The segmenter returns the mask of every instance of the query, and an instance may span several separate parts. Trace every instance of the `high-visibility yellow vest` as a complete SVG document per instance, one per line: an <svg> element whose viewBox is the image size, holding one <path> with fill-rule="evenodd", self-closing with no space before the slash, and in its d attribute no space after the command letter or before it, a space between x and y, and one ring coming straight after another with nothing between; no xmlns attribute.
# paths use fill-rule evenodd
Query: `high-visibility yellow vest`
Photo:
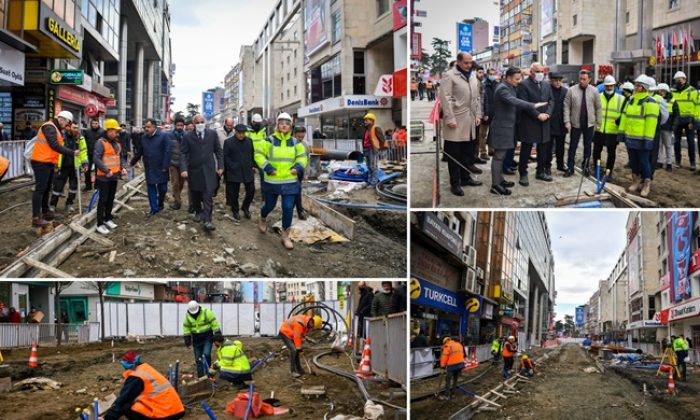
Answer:
<svg viewBox="0 0 700 420"><path fill-rule="evenodd" d="M243 351L241 341L234 341L226 340L217 350L217 360L210 369L209 373L213 376L219 371L237 374L248 373L250 372L250 365L248 360Z"/></svg>
<svg viewBox="0 0 700 420"><path fill-rule="evenodd" d="M183 325L183 333L186 335L203 333L211 330L215 331L220 329L219 324L213 312L209 309L202 307L196 319L187 311Z"/></svg>
<svg viewBox="0 0 700 420"><path fill-rule="evenodd" d="M79 168L83 163L88 163L88 154L86 142L85 138L82 136L80 136L77 141L80 153L79 156L74 158L74 164L75 168ZM62 167L63 155L62 153L59 157L57 166L60 168Z"/></svg>
<svg viewBox="0 0 700 420"><path fill-rule="evenodd" d="M656 131L660 111L659 104L650 97L647 92L643 92L639 93L635 92L626 107L621 119L619 131L625 134L626 139L644 141L653 141Z"/></svg>
<svg viewBox="0 0 700 420"><path fill-rule="evenodd" d="M271 184L286 184L299 182L296 174L292 174L291 171L298 162L304 170L307 164L307 157L303 145L290 135L290 133L284 134L276 132L265 141L260 141L255 146L255 162L259 166L263 172L270 165L275 171L274 175L264 172L264 181ZM280 145L275 145L275 140L279 141Z"/></svg>
<svg viewBox="0 0 700 420"><path fill-rule="evenodd" d="M605 134L618 134L618 128L616 121L619 117L621 112L621 108L624 98L615 92L608 100L604 92L600 94L602 111L602 121L598 132Z"/></svg>
<svg viewBox="0 0 700 420"><path fill-rule="evenodd" d="M698 106L698 94L697 90L690 86L686 86L686 88L681 91L676 91L675 88L672 92L672 98L671 102L678 104L678 106L680 117L688 117L695 118Z"/></svg>
<svg viewBox="0 0 700 420"><path fill-rule="evenodd" d="M246 133L247 136L252 140L254 144L258 142L267 138L267 134L265 126L264 128L263 126L260 130L256 131L251 130Z"/></svg>

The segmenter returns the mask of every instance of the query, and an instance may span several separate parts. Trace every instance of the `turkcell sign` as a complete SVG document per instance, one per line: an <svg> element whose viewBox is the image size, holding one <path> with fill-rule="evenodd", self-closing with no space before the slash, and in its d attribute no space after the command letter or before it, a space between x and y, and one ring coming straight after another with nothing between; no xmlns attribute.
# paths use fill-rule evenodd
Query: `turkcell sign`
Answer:
<svg viewBox="0 0 700 420"><path fill-rule="evenodd" d="M416 299L412 299L412 303L428 306L448 312L452 312L461 313L465 312L464 304L456 293L443 288L414 275L411 276L420 282L420 294Z"/></svg>

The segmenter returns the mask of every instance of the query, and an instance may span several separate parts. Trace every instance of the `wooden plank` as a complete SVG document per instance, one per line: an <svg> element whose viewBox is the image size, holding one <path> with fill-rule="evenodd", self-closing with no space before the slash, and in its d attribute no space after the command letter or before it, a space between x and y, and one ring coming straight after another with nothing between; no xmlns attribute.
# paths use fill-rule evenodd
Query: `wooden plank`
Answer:
<svg viewBox="0 0 700 420"><path fill-rule="evenodd" d="M600 194L598 195L582 196L578 197L578 201L575 196L564 197L557 200L556 207L561 207L575 204L576 202L581 203L595 201L599 201L610 200L611 196L608 194Z"/></svg>
<svg viewBox="0 0 700 420"><path fill-rule="evenodd" d="M490 391L490 392L501 398L506 399L507 399L507 396L503 394L501 394L493 390Z"/></svg>
<svg viewBox="0 0 700 420"><path fill-rule="evenodd" d="M114 202L121 205L122 206L131 211L134 211L135 209L124 202L116 199L115 198Z"/></svg>
<svg viewBox="0 0 700 420"><path fill-rule="evenodd" d="M109 263L113 263L115 259L117 252L116 250L112 250L110 253L109 258Z"/></svg>
<svg viewBox="0 0 700 420"><path fill-rule="evenodd" d="M89 238L98 243L107 247L114 247L114 242L106 238L101 237L95 231L89 230L81 226L74 222L69 225L70 228L81 235Z"/></svg>
<svg viewBox="0 0 700 420"><path fill-rule="evenodd" d="M488 404L490 404L500 408L502 407L502 405L487 399L475 394L473 397L479 400Z"/></svg>
<svg viewBox="0 0 700 420"><path fill-rule="evenodd" d="M36 260L30 257L26 257L24 260L25 263L47 273L52 275L58 278L72 278L74 277L56 268L43 263Z"/></svg>
<svg viewBox="0 0 700 420"><path fill-rule="evenodd" d="M131 185L125 183L124 188L130 189L147 197L148 197L148 194L140 189Z"/></svg>
<svg viewBox="0 0 700 420"><path fill-rule="evenodd" d="M303 193L302 198L304 208L311 214L318 218L331 229L351 240L354 239L354 232L355 222L350 218L342 214L328 206L315 200L311 197Z"/></svg>

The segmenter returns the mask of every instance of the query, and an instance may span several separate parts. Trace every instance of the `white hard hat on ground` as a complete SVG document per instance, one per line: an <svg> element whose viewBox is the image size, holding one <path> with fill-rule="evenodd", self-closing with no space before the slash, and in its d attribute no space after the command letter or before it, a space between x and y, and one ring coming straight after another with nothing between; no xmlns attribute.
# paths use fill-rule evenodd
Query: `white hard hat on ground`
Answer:
<svg viewBox="0 0 700 420"><path fill-rule="evenodd" d="M256 113L252 115L252 122L262 123L263 121L263 119L261 115L262 114Z"/></svg>
<svg viewBox="0 0 700 420"><path fill-rule="evenodd" d="M674 74L673 78L674 80L679 78L683 78L687 80L687 78L686 74L682 71L678 71Z"/></svg>
<svg viewBox="0 0 700 420"><path fill-rule="evenodd" d="M614 85L616 84L615 78L611 75L607 75L604 80L604 84L605 86Z"/></svg>
<svg viewBox="0 0 700 420"><path fill-rule="evenodd" d="M64 111L59 112L57 115L57 117L61 117L66 119L71 122L74 120L73 114L69 111L64 110Z"/></svg>
<svg viewBox="0 0 700 420"><path fill-rule="evenodd" d="M199 303L194 300L191 300L188 305L188 312L192 314L194 314L198 312L200 308L200 307Z"/></svg>

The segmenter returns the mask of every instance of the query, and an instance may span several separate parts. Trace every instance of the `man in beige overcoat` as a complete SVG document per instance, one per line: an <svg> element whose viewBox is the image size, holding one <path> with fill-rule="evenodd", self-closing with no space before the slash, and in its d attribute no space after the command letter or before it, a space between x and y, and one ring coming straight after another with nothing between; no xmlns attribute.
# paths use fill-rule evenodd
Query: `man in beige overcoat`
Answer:
<svg viewBox="0 0 700 420"><path fill-rule="evenodd" d="M469 53L460 52L457 56L456 65L445 73L440 83L439 92L443 115L441 128L444 141L444 152L447 156L450 179L451 192L458 196L464 196L461 186L478 186L483 183L472 178L470 174L478 174L483 172L474 165L474 148L478 146L476 128L481 122L481 107L479 91L479 82L473 67L473 59Z"/></svg>

